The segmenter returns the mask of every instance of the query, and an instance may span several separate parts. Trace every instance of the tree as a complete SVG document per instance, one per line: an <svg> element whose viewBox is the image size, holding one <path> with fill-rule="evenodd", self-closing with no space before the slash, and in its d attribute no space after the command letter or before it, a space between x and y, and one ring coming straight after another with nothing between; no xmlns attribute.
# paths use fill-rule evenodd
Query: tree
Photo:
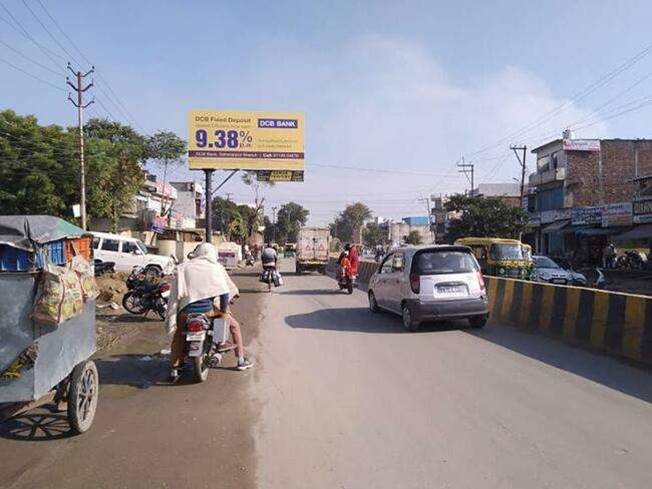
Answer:
<svg viewBox="0 0 652 489"><path fill-rule="evenodd" d="M364 244L370 247L374 248L379 245L385 245L389 243L389 233L387 227L382 225L375 222L368 222L362 232L363 240Z"/></svg>
<svg viewBox="0 0 652 489"><path fill-rule="evenodd" d="M0 208L2 214L49 214L71 219L72 214L71 206L79 201L79 162L75 134L55 125L41 127L34 116L20 116L10 110L0 112Z"/></svg>
<svg viewBox="0 0 652 489"><path fill-rule="evenodd" d="M12 111L2 111L0 116L0 209L6 214L49 214L73 220L71 206L80 202L79 171L79 158L76 127L65 129L58 126L40 126L34 116L18 116ZM130 127L100 119L91 119L85 126L86 142L87 210L90 217L110 217L115 231L120 216L134 207L134 198L142 183L143 173L140 163L144 156L144 139Z"/></svg>
<svg viewBox="0 0 652 489"><path fill-rule="evenodd" d="M265 228L264 233L264 239L265 243L270 243L274 241L276 233L275 226L274 224L268 216L264 216L263 224Z"/></svg>
<svg viewBox="0 0 652 489"><path fill-rule="evenodd" d="M167 183L168 169L170 164L179 162L186 152L187 148L186 142L174 133L167 131L159 131L146 139L146 157L156 161L159 165L163 167L163 187Z"/></svg>
<svg viewBox="0 0 652 489"><path fill-rule="evenodd" d="M144 172L141 164L148 154L145 139L132 128L106 119L91 119L86 125L84 129L86 135L88 175L87 180L88 203L89 215L93 217L104 217L110 219L113 231L117 231L120 216L134 209L134 198L144 182Z"/></svg>
<svg viewBox="0 0 652 489"><path fill-rule="evenodd" d="M242 181L253 190L254 196L254 201L253 212L247 212L246 224L248 231L248 237L252 236L255 231L261 226L264 221L263 216L263 207L265 199L261 194L263 188L275 186L273 182L265 182L257 180L257 172L254 171L244 172L242 176Z"/></svg>
<svg viewBox="0 0 652 489"><path fill-rule="evenodd" d="M298 238L299 229L306 224L309 215L309 211L299 204L292 201L281 206L277 214L276 227L276 241L280 243L285 243L290 242L295 243Z"/></svg>
<svg viewBox="0 0 652 489"><path fill-rule="evenodd" d="M416 230L411 230L405 239L405 243L408 244L413 245L417 245L421 244L422 241L420 233Z"/></svg>
<svg viewBox="0 0 652 489"><path fill-rule="evenodd" d="M448 236L451 243L457 238L470 236L479 237L518 238L523 231L528 218L526 213L521 207L511 207L507 205L499 198L483 198L460 195L453 195L445 205L446 212L455 212L459 217L449 220Z"/></svg>
<svg viewBox="0 0 652 489"><path fill-rule="evenodd" d="M335 219L334 222L330 224L331 234L337 237L344 242L358 242L361 230L364 223L367 219L371 218L372 214L369 208L361 202L358 202L347 206Z"/></svg>

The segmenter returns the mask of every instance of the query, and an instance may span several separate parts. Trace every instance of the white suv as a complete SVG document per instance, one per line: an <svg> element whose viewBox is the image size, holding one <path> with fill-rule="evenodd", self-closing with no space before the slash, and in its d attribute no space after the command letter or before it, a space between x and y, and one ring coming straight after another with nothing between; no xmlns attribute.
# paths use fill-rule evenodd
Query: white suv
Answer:
<svg viewBox="0 0 652 489"><path fill-rule="evenodd" d="M129 272L135 267L141 267L153 272L160 274L167 274L172 273L174 266L173 258L149 253L144 243L138 239L115 234L96 232L91 232L93 236L94 258L103 262L111 262L115 263L115 270Z"/></svg>
<svg viewBox="0 0 652 489"><path fill-rule="evenodd" d="M489 315L487 295L484 280L477 261L469 248L464 246L432 245L426 246L398 248L386 256L371 279L368 292L370 310L374 313L384 309L401 315L405 329L412 331L417 330L422 322L443 319L468 319L472 327L483 327L486 323Z"/></svg>

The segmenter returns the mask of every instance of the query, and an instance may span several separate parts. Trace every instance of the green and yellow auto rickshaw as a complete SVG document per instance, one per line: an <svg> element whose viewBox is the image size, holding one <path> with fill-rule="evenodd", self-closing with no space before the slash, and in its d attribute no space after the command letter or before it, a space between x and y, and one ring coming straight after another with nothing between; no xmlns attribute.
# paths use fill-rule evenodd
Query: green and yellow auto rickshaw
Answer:
<svg viewBox="0 0 652 489"><path fill-rule="evenodd" d="M487 237L483 238L467 237L469 238L461 238L455 241L455 245L462 245L470 247L479 263L484 274L493 276L528 280L532 278L533 267L531 246L514 239L494 238Z"/></svg>

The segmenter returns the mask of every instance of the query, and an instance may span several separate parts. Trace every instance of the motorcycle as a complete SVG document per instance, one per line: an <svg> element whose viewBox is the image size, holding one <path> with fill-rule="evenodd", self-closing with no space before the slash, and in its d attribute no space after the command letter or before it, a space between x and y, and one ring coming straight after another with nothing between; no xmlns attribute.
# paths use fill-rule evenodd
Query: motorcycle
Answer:
<svg viewBox="0 0 652 489"><path fill-rule="evenodd" d="M134 269L126 281L127 287L130 290L123 296L122 305L129 312L136 315L146 314L150 311L154 311L158 315L161 320L165 319L167 312L168 300L170 292L170 284L163 282L158 283L149 281L144 273L142 269Z"/></svg>
<svg viewBox="0 0 652 489"><path fill-rule="evenodd" d="M280 273L276 269L276 265L265 265L261 274L260 278L260 282L268 284L268 290L270 293L272 289L272 285L276 287L283 285L283 279Z"/></svg>
<svg viewBox="0 0 652 489"><path fill-rule="evenodd" d="M245 255L245 265L251 267L253 267L255 264L255 260L253 255L250 251L246 251L248 252Z"/></svg>
<svg viewBox="0 0 652 489"><path fill-rule="evenodd" d="M341 266L338 272L337 279L338 285L340 290L346 290L348 294L352 294L355 286L355 275L347 273Z"/></svg>
<svg viewBox="0 0 652 489"><path fill-rule="evenodd" d="M198 383L204 382L207 378L209 368L213 368L220 364L223 354L235 349L235 345L227 345L226 340L228 319L222 318L210 318L203 314L189 314L186 320L184 332L185 340L184 357L190 359L192 368L193 379Z"/></svg>

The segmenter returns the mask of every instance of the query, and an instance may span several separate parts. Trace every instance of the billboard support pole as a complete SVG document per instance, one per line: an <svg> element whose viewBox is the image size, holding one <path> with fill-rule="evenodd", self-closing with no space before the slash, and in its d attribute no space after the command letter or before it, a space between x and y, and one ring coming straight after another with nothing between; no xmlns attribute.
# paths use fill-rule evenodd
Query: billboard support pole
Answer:
<svg viewBox="0 0 652 489"><path fill-rule="evenodd" d="M212 176L213 170L206 169L204 170L205 176L205 232L206 234L205 239L207 243L212 243Z"/></svg>

